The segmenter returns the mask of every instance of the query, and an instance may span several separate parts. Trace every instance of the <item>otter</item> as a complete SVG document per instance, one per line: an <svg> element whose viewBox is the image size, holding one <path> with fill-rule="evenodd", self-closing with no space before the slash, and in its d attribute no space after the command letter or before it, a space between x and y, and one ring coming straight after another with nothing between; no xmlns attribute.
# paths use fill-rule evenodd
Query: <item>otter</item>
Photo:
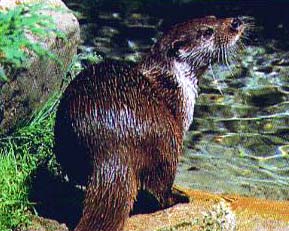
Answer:
<svg viewBox="0 0 289 231"><path fill-rule="evenodd" d="M215 62L226 62L230 54L234 53L239 49L246 25L243 18L233 18L217 19L214 15L199 19L193 19L174 26L162 35L160 39L155 43L147 56L139 63L134 65L112 60L88 66L68 85L62 97L57 111L55 127L55 151L57 159L71 180L81 185L87 184L85 195L83 214L74 231L122 231L126 220L129 216L138 193L144 191L148 192L156 198L162 209L178 202L177 197L172 191L178 160L182 153L183 145L183 137L193 119L194 107L198 92L198 83L200 76Z"/></svg>

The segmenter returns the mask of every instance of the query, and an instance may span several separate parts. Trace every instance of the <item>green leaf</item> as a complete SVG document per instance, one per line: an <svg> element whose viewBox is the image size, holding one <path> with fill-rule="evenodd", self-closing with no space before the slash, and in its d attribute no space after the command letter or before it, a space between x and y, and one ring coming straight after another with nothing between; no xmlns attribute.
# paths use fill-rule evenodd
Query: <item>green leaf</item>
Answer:
<svg viewBox="0 0 289 231"><path fill-rule="evenodd" d="M46 57L53 60L57 63L62 66L62 64L58 59L56 55L41 45L49 36L56 36L64 40L66 39L65 34L61 31L58 30L56 24L50 16L43 14L47 10L61 11L61 9L54 9L45 5L40 3L35 4L23 4L6 12L0 12L0 61L4 69L7 67L12 67L17 68L22 67L29 58L32 53L42 58ZM38 42L33 42L26 37L27 32L33 35L37 38ZM1 80L7 79L7 75L3 74L0 76Z"/></svg>
<svg viewBox="0 0 289 231"><path fill-rule="evenodd" d="M0 81L5 82L9 81L8 80L8 79L3 68L1 66L0 68Z"/></svg>

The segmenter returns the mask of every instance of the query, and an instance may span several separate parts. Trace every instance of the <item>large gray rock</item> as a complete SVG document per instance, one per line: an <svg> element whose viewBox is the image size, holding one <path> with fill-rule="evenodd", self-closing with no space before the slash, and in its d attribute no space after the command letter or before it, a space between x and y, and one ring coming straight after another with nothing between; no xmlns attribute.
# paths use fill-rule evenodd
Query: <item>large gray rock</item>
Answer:
<svg viewBox="0 0 289 231"><path fill-rule="evenodd" d="M13 130L20 124L28 120L31 116L33 112L43 105L46 101L60 86L64 72L71 61L77 50L77 46L80 40L80 30L78 22L74 15L72 14L61 0L44 0L45 4L49 4L52 6L61 7L65 9L65 11L46 11L43 13L50 15L56 23L58 29L62 31L66 35L67 39L66 41L56 38L57 37L48 38L45 44L47 48L57 55L64 65L62 69L56 62L48 58L42 59L34 57L29 61L31 64L27 70L14 71L9 77L10 81L6 83L0 82L0 134L6 133ZM2 0L0 3L0 9L4 9L13 7L20 2L31 2L31 0Z"/></svg>

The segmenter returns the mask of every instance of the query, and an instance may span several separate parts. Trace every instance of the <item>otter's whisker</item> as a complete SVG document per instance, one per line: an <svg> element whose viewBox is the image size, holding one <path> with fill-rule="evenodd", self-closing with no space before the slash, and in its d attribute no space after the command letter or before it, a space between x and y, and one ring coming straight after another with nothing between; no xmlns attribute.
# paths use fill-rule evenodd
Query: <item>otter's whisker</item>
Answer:
<svg viewBox="0 0 289 231"><path fill-rule="evenodd" d="M225 64L224 59L225 61L224 53L224 49L222 44L220 48L221 50L221 59L224 66Z"/></svg>
<svg viewBox="0 0 289 231"><path fill-rule="evenodd" d="M245 44L240 40L238 43L238 45L241 50L245 50L246 48Z"/></svg>
<svg viewBox="0 0 289 231"><path fill-rule="evenodd" d="M223 46L225 58L225 65L233 78L234 76L234 75L230 65L230 60L228 59L227 46L225 46L227 47Z"/></svg>
<svg viewBox="0 0 289 231"><path fill-rule="evenodd" d="M232 61L232 63L235 63L237 60L237 50L235 48L231 48L229 52L229 56Z"/></svg>
<svg viewBox="0 0 289 231"><path fill-rule="evenodd" d="M221 53L220 55L221 51L219 47L218 49L217 58L217 62L220 63L220 60L221 56L220 58Z"/></svg>
<svg viewBox="0 0 289 231"><path fill-rule="evenodd" d="M217 86L217 90L219 91L222 96L223 94L223 92L219 84L218 80L215 76L212 66L212 60L210 57L209 65L209 69L213 78L213 83Z"/></svg>
<svg viewBox="0 0 289 231"><path fill-rule="evenodd" d="M203 56L202 52L199 52L197 56L195 56L195 62L194 63L198 66L200 66L201 62L203 58Z"/></svg>

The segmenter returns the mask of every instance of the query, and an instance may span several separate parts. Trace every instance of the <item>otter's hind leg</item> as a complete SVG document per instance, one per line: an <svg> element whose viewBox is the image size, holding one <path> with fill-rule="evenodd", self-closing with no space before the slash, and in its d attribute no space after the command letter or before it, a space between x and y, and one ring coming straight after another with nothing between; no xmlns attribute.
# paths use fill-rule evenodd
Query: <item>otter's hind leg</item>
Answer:
<svg viewBox="0 0 289 231"><path fill-rule="evenodd" d="M135 176L129 167L117 158L112 157L108 160L104 160L100 163L95 165L91 179L87 189L84 207L83 215L75 230L76 231L122 231L125 221L128 217L137 193L137 185Z"/></svg>
<svg viewBox="0 0 289 231"><path fill-rule="evenodd" d="M163 160L165 161L160 162L158 166L150 172L147 178L144 183L144 188L156 197L159 202L161 208L166 208L174 205L178 203L189 203L189 197L182 193L177 191L178 190L173 190L173 185L175 177L176 171L176 166L177 162L172 161L172 162L167 161Z"/></svg>

